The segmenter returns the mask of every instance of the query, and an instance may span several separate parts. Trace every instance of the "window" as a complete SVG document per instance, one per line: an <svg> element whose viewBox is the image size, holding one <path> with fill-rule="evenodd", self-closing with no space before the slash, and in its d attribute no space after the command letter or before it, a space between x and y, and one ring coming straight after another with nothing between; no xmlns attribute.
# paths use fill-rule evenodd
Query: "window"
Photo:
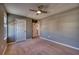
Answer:
<svg viewBox="0 0 79 59"><path fill-rule="evenodd" d="M7 38L7 16L4 12L4 40L8 39Z"/></svg>

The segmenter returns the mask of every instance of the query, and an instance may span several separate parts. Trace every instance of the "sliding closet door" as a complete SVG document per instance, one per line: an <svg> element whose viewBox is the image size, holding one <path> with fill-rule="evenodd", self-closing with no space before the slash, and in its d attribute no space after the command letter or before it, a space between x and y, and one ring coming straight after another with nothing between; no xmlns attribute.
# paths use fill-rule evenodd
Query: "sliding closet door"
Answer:
<svg viewBox="0 0 79 59"><path fill-rule="evenodd" d="M16 26L15 30L16 40L17 43L17 41L21 41L26 40L26 20L24 19L16 19L16 25L15 28Z"/></svg>

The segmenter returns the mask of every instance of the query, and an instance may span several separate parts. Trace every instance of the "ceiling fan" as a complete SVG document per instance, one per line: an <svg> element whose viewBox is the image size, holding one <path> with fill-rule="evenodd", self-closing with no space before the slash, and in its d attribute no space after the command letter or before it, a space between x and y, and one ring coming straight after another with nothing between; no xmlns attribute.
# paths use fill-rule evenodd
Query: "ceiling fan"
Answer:
<svg viewBox="0 0 79 59"><path fill-rule="evenodd" d="M39 5L37 8L37 10L32 9L28 9L31 11L36 12L36 15L38 15L42 13L47 13L47 11L41 9L45 8L44 7L44 5Z"/></svg>

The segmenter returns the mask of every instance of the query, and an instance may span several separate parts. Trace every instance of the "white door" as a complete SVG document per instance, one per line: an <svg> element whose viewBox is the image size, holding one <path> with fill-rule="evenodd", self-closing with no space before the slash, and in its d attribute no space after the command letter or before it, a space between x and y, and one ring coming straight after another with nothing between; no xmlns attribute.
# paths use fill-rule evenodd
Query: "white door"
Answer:
<svg viewBox="0 0 79 59"><path fill-rule="evenodd" d="M26 20L24 19L16 19L16 27L15 25L16 29L15 33L16 31L16 42L19 41L27 40L26 39Z"/></svg>

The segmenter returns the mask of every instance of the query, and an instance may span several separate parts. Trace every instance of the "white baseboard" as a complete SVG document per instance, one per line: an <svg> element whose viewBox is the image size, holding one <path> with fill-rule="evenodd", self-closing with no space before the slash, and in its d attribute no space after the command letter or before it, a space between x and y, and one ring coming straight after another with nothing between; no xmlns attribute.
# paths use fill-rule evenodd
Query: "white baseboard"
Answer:
<svg viewBox="0 0 79 59"><path fill-rule="evenodd" d="M28 40L27 38L26 40L18 41L7 43L10 44L14 44L26 41L27 40ZM31 39L33 38L28 38Z"/></svg>
<svg viewBox="0 0 79 59"><path fill-rule="evenodd" d="M3 53L1 54L4 55L7 48L7 45L4 49Z"/></svg>
<svg viewBox="0 0 79 59"><path fill-rule="evenodd" d="M62 45L67 47L70 48L77 50L79 50L79 48L71 46L71 45L66 44L55 41L47 39L48 38L40 37L41 38L45 40L47 40L54 43Z"/></svg>

